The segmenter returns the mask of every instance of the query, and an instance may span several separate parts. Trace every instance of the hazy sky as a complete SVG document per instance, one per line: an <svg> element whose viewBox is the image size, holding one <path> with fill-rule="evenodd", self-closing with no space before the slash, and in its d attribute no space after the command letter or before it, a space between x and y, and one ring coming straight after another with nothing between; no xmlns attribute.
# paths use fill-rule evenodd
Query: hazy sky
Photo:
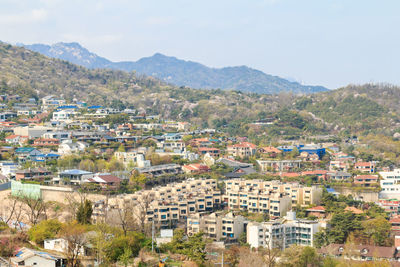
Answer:
<svg viewBox="0 0 400 267"><path fill-rule="evenodd" d="M219 67L237 65L246 65L263 71L267 73L284 77L291 77L309 84L321 84L333 89L350 83L385 82L400 84L400 69L398 65L400 58L400 0L394 0L133 0L0 0L0 40L13 43L45 43L49 44L61 41L76 41L92 51L113 61L126 60L135 60L158 52L183 59L196 61L212 67Z"/></svg>

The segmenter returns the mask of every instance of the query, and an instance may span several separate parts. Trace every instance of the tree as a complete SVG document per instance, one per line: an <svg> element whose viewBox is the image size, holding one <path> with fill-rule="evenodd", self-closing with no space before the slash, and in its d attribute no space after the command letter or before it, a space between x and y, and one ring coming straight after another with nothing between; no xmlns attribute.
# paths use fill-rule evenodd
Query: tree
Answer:
<svg viewBox="0 0 400 267"><path fill-rule="evenodd" d="M366 238L366 239L371 241L372 239L373 245L380 246L391 246L389 237L391 230L391 224L384 218L380 216L374 219L363 221L362 224L363 228L362 233Z"/></svg>
<svg viewBox="0 0 400 267"><path fill-rule="evenodd" d="M124 250L123 254L120 255L119 260L120 262L124 264L125 267L127 267L130 262L131 262L132 252L130 248L129 247L125 247Z"/></svg>
<svg viewBox="0 0 400 267"><path fill-rule="evenodd" d="M6 205L1 205L0 210L0 221L3 222L8 225L12 218L13 220L19 223L23 208L22 210L23 203L16 197L10 196L8 197L9 203Z"/></svg>
<svg viewBox="0 0 400 267"><path fill-rule="evenodd" d="M116 151L121 152L126 152L125 148L123 144L121 144L118 148L118 150Z"/></svg>
<svg viewBox="0 0 400 267"><path fill-rule="evenodd" d="M267 267L273 267L276 265L276 261L277 259L280 255L283 248L284 248L283 239L276 238L272 238L272 233L269 238L264 242L266 242L266 246L260 249L260 252Z"/></svg>
<svg viewBox="0 0 400 267"><path fill-rule="evenodd" d="M303 266L312 267L317 267L322 266L322 259L316 252L314 248L310 247L305 247L297 245L293 245L286 249L285 249L282 255L279 266L284 267L305 267Z"/></svg>
<svg viewBox="0 0 400 267"><path fill-rule="evenodd" d="M27 216L29 221L32 225L36 225L40 220L43 216L45 218L47 217L46 210L47 206L43 199L41 197L37 198L32 198L29 196L24 195L20 197L20 201L24 204L24 208L26 216Z"/></svg>
<svg viewBox="0 0 400 267"><path fill-rule="evenodd" d="M90 224L91 222L91 218L93 211L91 200L85 199L85 201L79 206L76 214L76 218L79 224Z"/></svg>
<svg viewBox="0 0 400 267"><path fill-rule="evenodd" d="M80 266L79 256L84 248L88 243L86 235L87 229L85 225L82 225L75 221L64 225L61 230L60 236L65 239L67 243L66 252L66 256L69 267L76 267Z"/></svg>
<svg viewBox="0 0 400 267"><path fill-rule="evenodd" d="M140 232L145 233L147 232L146 225L147 213L150 207L150 205L153 200L153 196L149 194L145 194L139 198L134 202L132 203L134 208L133 215L134 218L138 224L138 228Z"/></svg>
<svg viewBox="0 0 400 267"><path fill-rule="evenodd" d="M139 173L136 169L132 174L129 180L130 183L136 187L136 189L137 189L145 184L148 179L146 175L144 174Z"/></svg>
<svg viewBox="0 0 400 267"><path fill-rule="evenodd" d="M28 233L29 239L38 244L44 245L43 244L44 240L47 239L56 237L57 235L60 231L62 227L62 223L60 222L56 219L52 219L50 220L46 220L42 221L28 230Z"/></svg>

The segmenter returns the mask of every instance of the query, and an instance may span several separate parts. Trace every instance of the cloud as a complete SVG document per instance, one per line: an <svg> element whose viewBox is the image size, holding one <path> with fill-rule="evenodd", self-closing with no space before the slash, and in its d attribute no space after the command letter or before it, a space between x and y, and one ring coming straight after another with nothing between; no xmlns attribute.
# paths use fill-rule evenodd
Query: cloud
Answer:
<svg viewBox="0 0 400 267"><path fill-rule="evenodd" d="M7 14L9 15L4 14L0 15L0 23L6 25L24 24L29 23L42 22L46 20L47 20L48 14L48 13L45 9L41 8L42 9L34 9L28 12L25 12L17 14Z"/></svg>

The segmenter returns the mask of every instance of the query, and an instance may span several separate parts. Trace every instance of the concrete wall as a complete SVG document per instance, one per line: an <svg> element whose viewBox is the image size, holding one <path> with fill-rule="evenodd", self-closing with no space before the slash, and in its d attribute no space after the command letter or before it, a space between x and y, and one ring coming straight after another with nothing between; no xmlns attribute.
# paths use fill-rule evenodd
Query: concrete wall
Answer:
<svg viewBox="0 0 400 267"><path fill-rule="evenodd" d="M356 199L362 199L363 201L370 202L378 202L379 198L378 196L379 194L378 192L366 191L368 190L362 191L356 191L351 188L343 187L335 187L334 189L341 194L345 195L346 196L351 195Z"/></svg>

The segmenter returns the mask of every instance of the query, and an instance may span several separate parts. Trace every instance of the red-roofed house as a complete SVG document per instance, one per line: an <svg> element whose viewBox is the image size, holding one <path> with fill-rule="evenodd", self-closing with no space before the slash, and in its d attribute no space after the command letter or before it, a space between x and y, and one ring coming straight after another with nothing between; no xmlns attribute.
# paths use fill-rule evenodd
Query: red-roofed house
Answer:
<svg viewBox="0 0 400 267"><path fill-rule="evenodd" d="M193 173L202 173L207 172L211 169L206 165L198 163L196 164L197 163L193 164L184 165L182 168L183 171L188 174Z"/></svg>
<svg viewBox="0 0 400 267"><path fill-rule="evenodd" d="M257 150L257 146L254 144L247 142L243 142L238 144L232 145L227 147L227 150L228 154L234 157L244 158L247 157L254 156Z"/></svg>
<svg viewBox="0 0 400 267"><path fill-rule="evenodd" d="M35 140L34 141L33 146L58 146L60 142L59 139L51 138L39 138Z"/></svg>
<svg viewBox="0 0 400 267"><path fill-rule="evenodd" d="M121 179L116 176L108 174L97 174L92 178L90 178L87 180L85 182L98 184L102 186L103 188L108 186L111 187L117 187L121 183Z"/></svg>
<svg viewBox="0 0 400 267"><path fill-rule="evenodd" d="M349 206L345 208L345 211L347 211L351 212L355 214L362 214L363 212L363 211L354 207L350 206Z"/></svg>
<svg viewBox="0 0 400 267"><path fill-rule="evenodd" d="M275 158L278 154L282 153L282 151L275 147L271 146L266 146L268 147L263 147L259 149L259 152L262 154L264 154L268 156L269 157Z"/></svg>
<svg viewBox="0 0 400 267"><path fill-rule="evenodd" d="M307 216L315 216L319 218L324 218L326 214L326 209L322 206L315 206L317 207L313 207L306 210Z"/></svg>
<svg viewBox="0 0 400 267"><path fill-rule="evenodd" d="M198 138L190 140L190 142L189 142L192 147L196 147L200 148L205 147L212 145L212 142L208 141L210 140L206 138Z"/></svg>
<svg viewBox="0 0 400 267"><path fill-rule="evenodd" d="M355 184L367 187L374 185L376 185L378 182L378 175L357 175L354 179L354 184Z"/></svg>
<svg viewBox="0 0 400 267"><path fill-rule="evenodd" d="M308 175L313 176L315 176L313 175L318 176L319 181L320 180L327 180L327 175L328 171L326 170L315 170L311 171L304 171L300 174L304 176Z"/></svg>
<svg viewBox="0 0 400 267"><path fill-rule="evenodd" d="M12 135L8 135L10 136L5 137L5 142L9 144L13 144L15 145L19 144L21 145L27 142L29 138L27 137L29 136Z"/></svg>
<svg viewBox="0 0 400 267"><path fill-rule="evenodd" d="M375 172L376 163L374 162L356 162L354 166L355 169L359 171L367 173L371 173Z"/></svg>

